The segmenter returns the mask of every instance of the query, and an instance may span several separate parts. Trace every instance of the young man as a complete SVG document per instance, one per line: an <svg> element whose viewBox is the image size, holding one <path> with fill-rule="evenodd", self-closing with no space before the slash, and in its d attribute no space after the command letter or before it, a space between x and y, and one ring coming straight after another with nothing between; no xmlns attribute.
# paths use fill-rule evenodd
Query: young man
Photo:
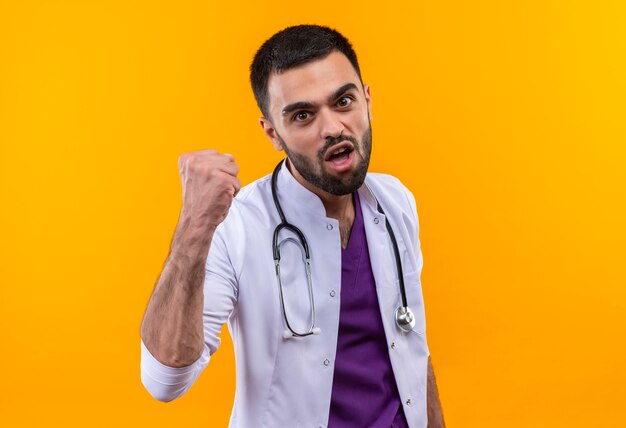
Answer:
<svg viewBox="0 0 626 428"><path fill-rule="evenodd" d="M142 382L155 397L166 402L185 394L217 349L222 325L228 322L236 353L237 389L230 427L443 427L443 423L425 335L425 322L420 277L422 266L415 201L411 193L396 179L387 175L367 173L372 144L370 87L362 83L357 58L349 42L335 30L318 26L295 26L275 34L258 50L251 67L252 88L263 115L259 122L276 149L285 151L288 157L273 173L241 189L233 156L210 150L184 154L179 160L184 202L169 256L147 308L142 326Z"/></svg>

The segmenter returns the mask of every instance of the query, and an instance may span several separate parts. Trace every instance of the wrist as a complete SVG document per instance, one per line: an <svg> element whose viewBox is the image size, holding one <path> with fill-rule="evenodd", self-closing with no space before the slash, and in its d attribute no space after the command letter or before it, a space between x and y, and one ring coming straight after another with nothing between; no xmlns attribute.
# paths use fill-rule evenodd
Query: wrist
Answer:
<svg viewBox="0 0 626 428"><path fill-rule="evenodd" d="M200 254L206 258L211 241L217 226L183 214L182 213L180 218L174 238L171 247L171 253L189 257L196 257Z"/></svg>
<svg viewBox="0 0 626 428"><path fill-rule="evenodd" d="M213 221L208 213L199 213L183 208L180 214L178 227L184 229L207 233L213 233L219 224L220 222Z"/></svg>

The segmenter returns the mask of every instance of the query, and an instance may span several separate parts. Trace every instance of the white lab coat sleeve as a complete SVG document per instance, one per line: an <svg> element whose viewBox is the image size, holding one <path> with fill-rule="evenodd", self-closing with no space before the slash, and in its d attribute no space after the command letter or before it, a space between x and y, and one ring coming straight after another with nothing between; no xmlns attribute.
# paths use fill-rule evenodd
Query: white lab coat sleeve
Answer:
<svg viewBox="0 0 626 428"><path fill-rule="evenodd" d="M186 393L207 365L212 354L216 352L220 342L219 335L223 325L228 319L236 303L237 297L237 285L233 267L229 258L222 227L218 227L211 243L205 267L204 292L203 324L205 345L201 356L189 366L178 368L167 366L158 361L149 351L142 340L141 345L141 377L143 385L153 397L161 401L170 402Z"/></svg>
<svg viewBox="0 0 626 428"><path fill-rule="evenodd" d="M141 379L144 386L149 393L155 398L160 401L169 402L183 395L191 386L209 361L209 356L206 346L201 356L197 361L186 367L178 368L167 366L159 362L149 351L142 340L141 343Z"/></svg>

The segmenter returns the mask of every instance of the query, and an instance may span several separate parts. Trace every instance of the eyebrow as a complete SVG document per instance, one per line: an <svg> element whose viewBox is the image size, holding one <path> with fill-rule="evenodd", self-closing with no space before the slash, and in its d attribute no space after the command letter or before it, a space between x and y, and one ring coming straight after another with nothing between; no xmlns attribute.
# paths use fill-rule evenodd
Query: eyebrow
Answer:
<svg viewBox="0 0 626 428"><path fill-rule="evenodd" d="M305 101L301 101L290 104L283 108L281 113L283 117L289 114L294 111L302 109L311 109L315 107L313 103ZM328 101L332 102L338 98L346 92L350 90L357 89L357 86L353 83L347 83L335 91L332 95L328 97Z"/></svg>

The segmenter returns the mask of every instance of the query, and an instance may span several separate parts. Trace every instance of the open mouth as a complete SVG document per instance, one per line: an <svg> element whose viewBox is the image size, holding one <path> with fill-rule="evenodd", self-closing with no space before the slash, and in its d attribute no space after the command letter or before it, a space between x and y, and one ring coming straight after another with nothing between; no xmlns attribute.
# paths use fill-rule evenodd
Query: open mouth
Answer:
<svg viewBox="0 0 626 428"><path fill-rule="evenodd" d="M327 151L324 159L328 168L336 173L343 173L352 169L356 152L354 147L348 140L332 147Z"/></svg>
<svg viewBox="0 0 626 428"><path fill-rule="evenodd" d="M348 160L351 154L354 150L353 146L350 143L346 142L345 143L341 143L333 147L327 151L325 158L326 162L331 162L336 164L340 164Z"/></svg>

